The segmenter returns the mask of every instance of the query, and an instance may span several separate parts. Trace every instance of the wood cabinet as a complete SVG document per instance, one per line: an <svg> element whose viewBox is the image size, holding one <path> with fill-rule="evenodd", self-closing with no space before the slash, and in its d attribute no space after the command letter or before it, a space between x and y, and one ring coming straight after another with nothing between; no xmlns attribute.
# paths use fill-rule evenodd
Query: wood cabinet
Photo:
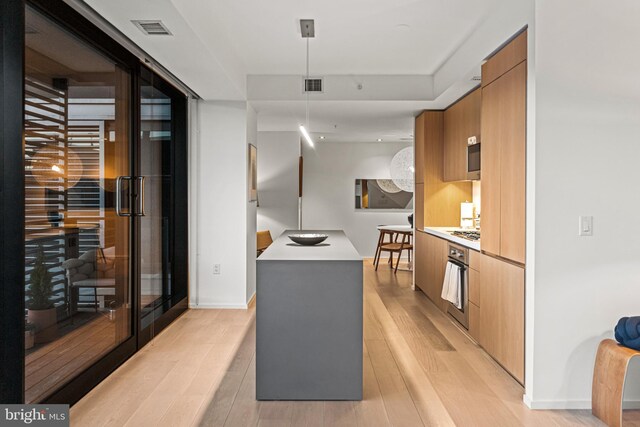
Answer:
<svg viewBox="0 0 640 427"><path fill-rule="evenodd" d="M501 136L500 179L500 196L501 202L500 211L501 225L500 256L525 264L525 234L526 156L526 85L527 65L526 61L520 64L487 87L491 90L491 86L496 85L496 89L504 94L501 98L508 101L508 108L501 108L503 115L502 120L508 122L511 126L505 127Z"/></svg>
<svg viewBox="0 0 640 427"><path fill-rule="evenodd" d="M477 306L480 306L480 275L479 271L469 268L468 273L468 277L469 301Z"/></svg>
<svg viewBox="0 0 640 427"><path fill-rule="evenodd" d="M468 306L469 314L469 326L468 333L476 342L480 342L480 307L470 302Z"/></svg>
<svg viewBox="0 0 640 427"><path fill-rule="evenodd" d="M414 177L416 185L424 183L424 178L425 172L424 165L425 153L426 135L425 128L426 114L423 113L415 118L414 133Z"/></svg>
<svg viewBox="0 0 640 427"><path fill-rule="evenodd" d="M481 123L482 141L482 179L481 183L482 205L482 234L481 245L483 251L523 264L525 263L525 208L526 186L526 96L527 62L523 60L509 68L505 58L499 52L483 66L482 111ZM511 43L517 44L526 46L526 32ZM484 82L487 66L492 80L488 84ZM507 57L518 61L522 56L511 53ZM499 66L491 66L491 61L500 61ZM495 77L499 72L495 70L505 71L501 75ZM511 44L502 50L510 48Z"/></svg>
<svg viewBox="0 0 640 427"><path fill-rule="evenodd" d="M481 121L481 89L476 89L468 94L450 107L444 113L444 181L460 181L467 180L467 141L469 137L476 136L480 141Z"/></svg>
<svg viewBox="0 0 640 427"><path fill-rule="evenodd" d="M470 182L462 182L448 183L443 181L444 131L444 111L423 111L415 120L415 169L416 191L415 196L416 210L416 229L422 229L419 225L437 227L454 227L460 224L460 203L472 199L472 186ZM420 184L424 184L421 188Z"/></svg>
<svg viewBox="0 0 640 427"><path fill-rule="evenodd" d="M524 269L515 265L487 255L482 254L480 261L480 291L479 330L479 342L486 351L520 382L524 384L524 308L525 296Z"/></svg>
<svg viewBox="0 0 640 427"><path fill-rule="evenodd" d="M468 297L469 301L468 307L469 313L469 327L468 332L476 341L480 342L480 315L481 311L480 302L480 268L480 261L481 253L471 250L470 249L469 254L468 287L469 293Z"/></svg>
<svg viewBox="0 0 640 427"><path fill-rule="evenodd" d="M428 280L428 266L426 260L426 256L427 252L426 247L427 243L427 234L421 231L415 231L414 236L414 283L415 287L421 290L426 294Z"/></svg>
<svg viewBox="0 0 640 427"><path fill-rule="evenodd" d="M527 32L526 30L515 37L487 61L482 65L482 86L484 87L500 77L516 65L527 59Z"/></svg>
<svg viewBox="0 0 640 427"><path fill-rule="evenodd" d="M446 311L446 302L442 300L441 295L446 263L447 252L447 242L444 240L426 233L420 232L416 232L416 239L415 279L415 283L441 310Z"/></svg>
<svg viewBox="0 0 640 427"><path fill-rule="evenodd" d="M424 183L416 183L414 187L414 209L415 213L414 218L414 229L422 231L424 228Z"/></svg>

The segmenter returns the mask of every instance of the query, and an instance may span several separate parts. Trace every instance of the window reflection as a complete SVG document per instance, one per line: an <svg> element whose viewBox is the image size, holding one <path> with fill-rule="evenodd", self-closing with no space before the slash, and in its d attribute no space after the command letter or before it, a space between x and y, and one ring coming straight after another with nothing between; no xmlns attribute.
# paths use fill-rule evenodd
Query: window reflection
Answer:
<svg viewBox="0 0 640 427"><path fill-rule="evenodd" d="M131 335L129 260L130 219L115 214L116 177L129 175L130 77L127 72L32 9L27 8L25 59L25 206L26 214L25 237L25 274L26 296L25 332L26 358L25 399L27 403L40 401L64 384Z"/></svg>

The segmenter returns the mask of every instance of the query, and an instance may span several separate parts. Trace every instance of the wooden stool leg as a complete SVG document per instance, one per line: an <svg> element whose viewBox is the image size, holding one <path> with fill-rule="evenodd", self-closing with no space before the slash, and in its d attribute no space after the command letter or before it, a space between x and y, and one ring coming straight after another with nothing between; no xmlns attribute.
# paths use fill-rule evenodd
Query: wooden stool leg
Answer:
<svg viewBox="0 0 640 427"><path fill-rule="evenodd" d="M629 363L632 358L640 355L637 351L619 345L611 339L602 340L598 348L595 364L592 387L592 414L601 420L610 427L620 427L622 424L622 405L625 380Z"/></svg>

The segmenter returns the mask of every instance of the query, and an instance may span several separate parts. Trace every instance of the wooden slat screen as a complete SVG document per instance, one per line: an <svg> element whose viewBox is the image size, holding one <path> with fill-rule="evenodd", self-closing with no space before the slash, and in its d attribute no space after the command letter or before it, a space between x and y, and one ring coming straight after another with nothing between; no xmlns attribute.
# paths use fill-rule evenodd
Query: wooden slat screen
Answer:
<svg viewBox="0 0 640 427"><path fill-rule="evenodd" d="M84 227L91 225L95 226L95 232L80 232L80 254L88 250L103 246L101 242L101 233L105 228L105 202L104 198L105 192L100 188L105 183L100 181L101 177L101 148L104 143L104 122L87 122L73 121L68 124L68 147L75 155L69 157L68 173L70 180L78 182L67 193L67 209L66 218L76 220L78 224Z"/></svg>
<svg viewBox="0 0 640 427"><path fill-rule="evenodd" d="M64 171L66 156L65 142L67 138L67 92L26 76L25 81L25 226L25 283L28 288L38 248L42 247L45 253L46 263L51 274L55 293L51 301L58 307L64 306L65 294L65 273L61 265L65 258L65 242L64 231L51 227L48 218L59 214L65 210L66 204L64 193L64 178L51 173L51 164L58 165ZM53 163L36 163L34 159L45 159ZM36 173L40 178L35 178Z"/></svg>

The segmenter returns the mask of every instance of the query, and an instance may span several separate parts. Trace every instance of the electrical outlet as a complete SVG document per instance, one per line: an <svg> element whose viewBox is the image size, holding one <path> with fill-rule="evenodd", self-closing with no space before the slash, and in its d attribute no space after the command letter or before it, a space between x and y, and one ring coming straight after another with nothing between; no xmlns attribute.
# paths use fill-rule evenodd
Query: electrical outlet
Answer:
<svg viewBox="0 0 640 427"><path fill-rule="evenodd" d="M221 270L221 268L220 264L214 264L213 269L213 274L215 275L219 275Z"/></svg>
<svg viewBox="0 0 640 427"><path fill-rule="evenodd" d="M593 234L593 216L580 216L579 219L579 236L592 236Z"/></svg>

